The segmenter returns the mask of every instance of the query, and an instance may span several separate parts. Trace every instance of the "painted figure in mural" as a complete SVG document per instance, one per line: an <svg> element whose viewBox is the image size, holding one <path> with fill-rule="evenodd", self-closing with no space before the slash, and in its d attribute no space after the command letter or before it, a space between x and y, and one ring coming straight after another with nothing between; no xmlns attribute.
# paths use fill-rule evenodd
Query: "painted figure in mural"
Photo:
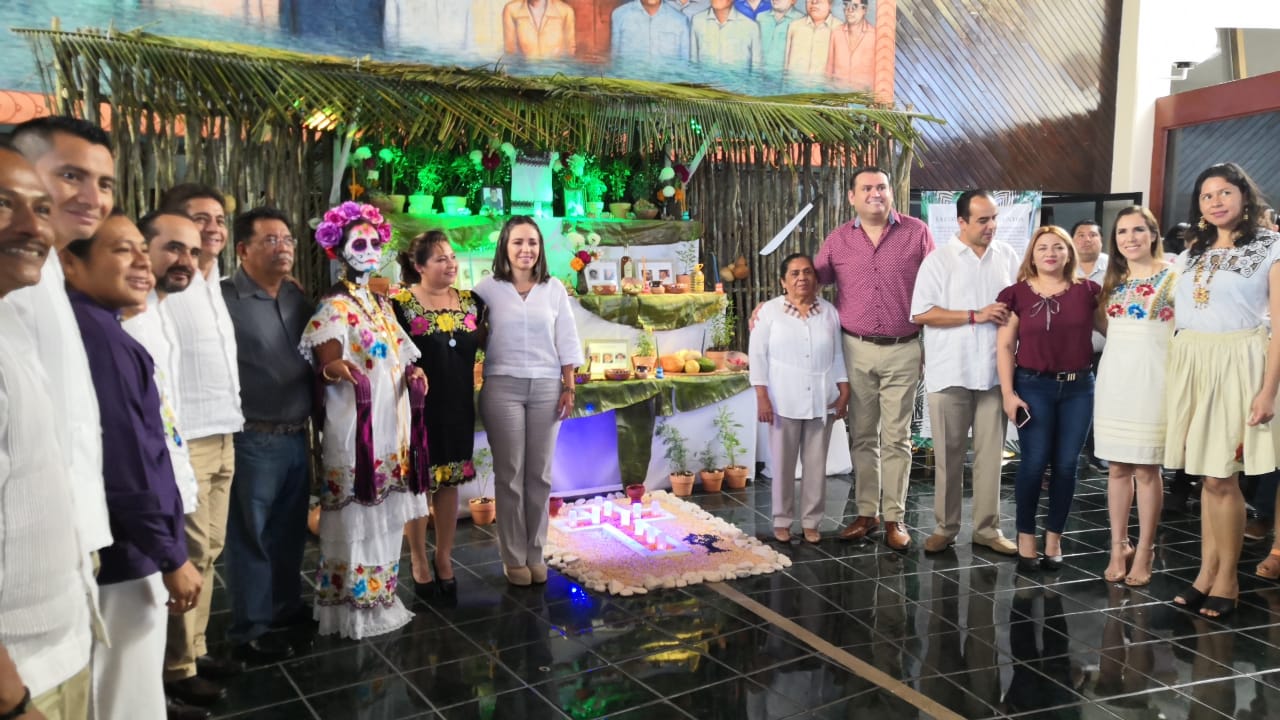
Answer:
<svg viewBox="0 0 1280 720"><path fill-rule="evenodd" d="M844 0L845 22L837 27L831 37L831 47L826 72L840 85L856 90L872 90L875 78L875 27L867 19L867 3L853 0Z"/></svg>
<svg viewBox="0 0 1280 720"><path fill-rule="evenodd" d="M563 0L513 0L504 7L502 15L504 51L508 55L517 55L532 59L542 59L573 56L576 49L574 10Z"/></svg>
<svg viewBox="0 0 1280 720"><path fill-rule="evenodd" d="M741 69L746 72L760 69L762 65L762 50L759 25L733 8L733 0L712 0L710 9L693 17L690 58L693 62Z"/></svg>
<svg viewBox="0 0 1280 720"><path fill-rule="evenodd" d="M832 36L837 26L837 22L831 15L831 0L808 0L806 17L792 22L788 28L784 58L784 69L787 74L797 76L821 77L827 69Z"/></svg>
<svg viewBox="0 0 1280 720"><path fill-rule="evenodd" d="M669 3L659 0L633 0L613 11L610 50L615 61L636 60L655 62L667 60L689 60L690 26L688 18Z"/></svg>
<svg viewBox="0 0 1280 720"><path fill-rule="evenodd" d="M772 9L770 0L734 0L733 7L738 11L751 20L756 20L758 15L769 12Z"/></svg>
<svg viewBox="0 0 1280 720"><path fill-rule="evenodd" d="M687 18L692 18L697 15L706 12L711 6L710 0L665 0L666 4L670 5L684 14Z"/></svg>
<svg viewBox="0 0 1280 720"><path fill-rule="evenodd" d="M418 48L428 52L419 61L437 64L454 59L457 54L467 50L473 36L471 21L472 16L470 3L460 3L455 0L385 0L383 40L385 48L394 49Z"/></svg>
<svg viewBox="0 0 1280 720"><path fill-rule="evenodd" d="M319 528L320 544L315 613L321 634L336 634L355 639L386 633L407 624L413 617L395 594L404 524L428 513L424 468L410 465L411 392L425 394L426 379L415 363L420 351L397 322L389 303L368 289L368 276L377 268L383 246L390 237L391 225L370 205L347 202L327 212L316 232L316 242L343 262L343 279L322 297L299 345L326 384Z"/></svg>
<svg viewBox="0 0 1280 720"><path fill-rule="evenodd" d="M781 75L784 67L787 37L789 28L794 21L802 19L806 16L795 8L795 0L773 0L771 11L757 13L756 21L760 28L762 45L763 65L766 71L774 75Z"/></svg>
<svg viewBox="0 0 1280 720"><path fill-rule="evenodd" d="M511 0L470 0L469 4L470 32L468 51L473 56L487 60L498 60L504 52L502 16L504 8Z"/></svg>

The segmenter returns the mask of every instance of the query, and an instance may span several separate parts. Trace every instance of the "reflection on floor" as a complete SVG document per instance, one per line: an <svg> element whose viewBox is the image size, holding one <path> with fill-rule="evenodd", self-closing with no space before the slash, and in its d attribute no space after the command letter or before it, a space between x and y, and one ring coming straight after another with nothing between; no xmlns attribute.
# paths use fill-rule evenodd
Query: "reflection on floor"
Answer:
<svg viewBox="0 0 1280 720"><path fill-rule="evenodd" d="M1165 602L1193 580L1198 564L1199 518L1170 512L1160 528L1156 577L1147 588L1111 586L1099 579L1109 557L1104 477L1081 480L1064 545L1066 568L1031 580L1015 576L1013 561L969 545L967 526L954 550L928 557L919 548L932 527L932 483L923 472L913 479L906 521L912 528L914 547L901 555L876 542L850 544L827 538L817 547L797 542L782 548L796 563L784 573L734 581L731 586L965 717L1106 718L1280 718L1280 585L1251 574L1270 543L1247 544L1241 564L1242 603L1236 617L1222 624L1177 610ZM634 719L915 718L922 713L703 586L623 599L588 593L554 573L546 587L510 588L503 578L491 529L462 524L455 554L459 591L457 608L440 608L412 599L418 617L401 632L362 642L293 637L299 656L282 664L252 669L234 680L214 716L262 719L479 718L526 720L605 717ZM771 535L767 479L740 491L693 497L707 510L763 538ZM854 513L846 503L850 479L831 478L825 535L832 536ZM228 624L226 589L218 587L209 635L214 654ZM1005 532L1012 534L1012 486L1004 486ZM401 571L401 595L409 603L411 579L407 553Z"/></svg>

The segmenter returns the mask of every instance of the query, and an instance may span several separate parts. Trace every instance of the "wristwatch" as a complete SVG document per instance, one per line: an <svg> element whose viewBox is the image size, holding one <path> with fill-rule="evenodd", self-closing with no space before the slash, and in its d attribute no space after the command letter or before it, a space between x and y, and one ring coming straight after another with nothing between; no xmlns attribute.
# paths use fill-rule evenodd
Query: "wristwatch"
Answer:
<svg viewBox="0 0 1280 720"><path fill-rule="evenodd" d="M24 685L24 695L21 701L16 706L5 713L0 715L0 720L15 720L28 712L31 701L31 696L29 688Z"/></svg>

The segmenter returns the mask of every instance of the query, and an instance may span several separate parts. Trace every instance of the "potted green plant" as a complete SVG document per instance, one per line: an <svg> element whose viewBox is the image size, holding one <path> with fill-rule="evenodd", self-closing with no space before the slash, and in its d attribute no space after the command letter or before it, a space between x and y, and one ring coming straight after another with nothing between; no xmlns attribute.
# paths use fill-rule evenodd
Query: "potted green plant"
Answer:
<svg viewBox="0 0 1280 720"><path fill-rule="evenodd" d="M724 470L716 466L716 455L714 447L714 441L709 441L704 450L697 454L701 468L699 475L704 492L720 492L724 475Z"/></svg>
<svg viewBox="0 0 1280 720"><path fill-rule="evenodd" d="M637 369L644 367L652 371L657 361L656 343L651 329L647 326L642 329L636 343L635 350L632 359L633 368Z"/></svg>
<svg viewBox="0 0 1280 720"><path fill-rule="evenodd" d="M677 257L682 267L681 272L677 275L676 284L683 284L688 288L691 284L690 272L692 273L698 261L698 247L696 242L684 242L679 245L676 252Z"/></svg>
<svg viewBox="0 0 1280 720"><path fill-rule="evenodd" d="M586 196L586 215L590 218L598 218L603 214L605 205L604 198L607 191L607 184L596 174L589 174L586 179L584 185Z"/></svg>
<svg viewBox="0 0 1280 720"><path fill-rule="evenodd" d="M434 198L445 186L445 164L442 158L433 154L427 156L423 163L416 173L417 192L409 197L409 212L413 215L430 215L434 209Z"/></svg>
<svg viewBox="0 0 1280 720"><path fill-rule="evenodd" d="M629 179L632 173L630 165L623 158L612 158L602 168L603 179L607 183L609 196L612 201L609 205L611 214L618 219L626 219L632 203L626 201Z"/></svg>
<svg viewBox="0 0 1280 720"><path fill-rule="evenodd" d="M712 317L708 322L709 345L704 354L709 359L715 361L717 371L726 367L725 359L732 346L735 337L737 318L734 310L732 298L727 298L726 308L723 312Z"/></svg>
<svg viewBox="0 0 1280 720"><path fill-rule="evenodd" d="M664 421L659 428L658 433L664 444L665 450L665 457L669 463L669 478L672 485L673 494L677 496L691 496L694 479L693 473L688 470L689 464L688 440L671 421Z"/></svg>
<svg viewBox="0 0 1280 720"><path fill-rule="evenodd" d="M724 467L725 477L725 482L730 489L741 489L746 487L748 468L737 463L738 454L744 451L745 447L737 433L743 426L734 419L727 406L721 405L713 422L716 432L716 438L723 449L729 463Z"/></svg>
<svg viewBox="0 0 1280 720"><path fill-rule="evenodd" d="M485 494L493 479L493 467L492 454L490 448L480 448L473 453L472 462L476 476L477 486L480 491L480 495L469 500L469 508L473 523L477 525L487 525L493 523L496 518L496 503L493 496Z"/></svg>

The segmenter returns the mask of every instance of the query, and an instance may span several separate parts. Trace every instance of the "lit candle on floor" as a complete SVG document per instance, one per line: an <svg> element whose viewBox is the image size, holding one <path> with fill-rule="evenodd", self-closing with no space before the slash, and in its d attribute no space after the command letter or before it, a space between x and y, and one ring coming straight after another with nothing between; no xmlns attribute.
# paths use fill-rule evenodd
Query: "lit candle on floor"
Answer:
<svg viewBox="0 0 1280 720"><path fill-rule="evenodd" d="M606 501L603 506L603 517L608 518L612 516L615 510L615 504L611 501Z"/></svg>
<svg viewBox="0 0 1280 720"><path fill-rule="evenodd" d="M626 527L630 525L631 520L630 516L630 512L626 510L619 510L619 525L622 527Z"/></svg>
<svg viewBox="0 0 1280 720"><path fill-rule="evenodd" d="M661 509L657 499L652 499L650 506L649 517L656 517L660 515Z"/></svg>
<svg viewBox="0 0 1280 720"><path fill-rule="evenodd" d="M599 505L591 505L591 525L600 525L600 511L601 509Z"/></svg>
<svg viewBox="0 0 1280 720"><path fill-rule="evenodd" d="M658 545L657 538L657 530L651 526L645 529L645 539L650 548L654 548Z"/></svg>
<svg viewBox="0 0 1280 720"><path fill-rule="evenodd" d="M634 502L631 507L633 517L638 518L642 517L642 504L639 502Z"/></svg>

